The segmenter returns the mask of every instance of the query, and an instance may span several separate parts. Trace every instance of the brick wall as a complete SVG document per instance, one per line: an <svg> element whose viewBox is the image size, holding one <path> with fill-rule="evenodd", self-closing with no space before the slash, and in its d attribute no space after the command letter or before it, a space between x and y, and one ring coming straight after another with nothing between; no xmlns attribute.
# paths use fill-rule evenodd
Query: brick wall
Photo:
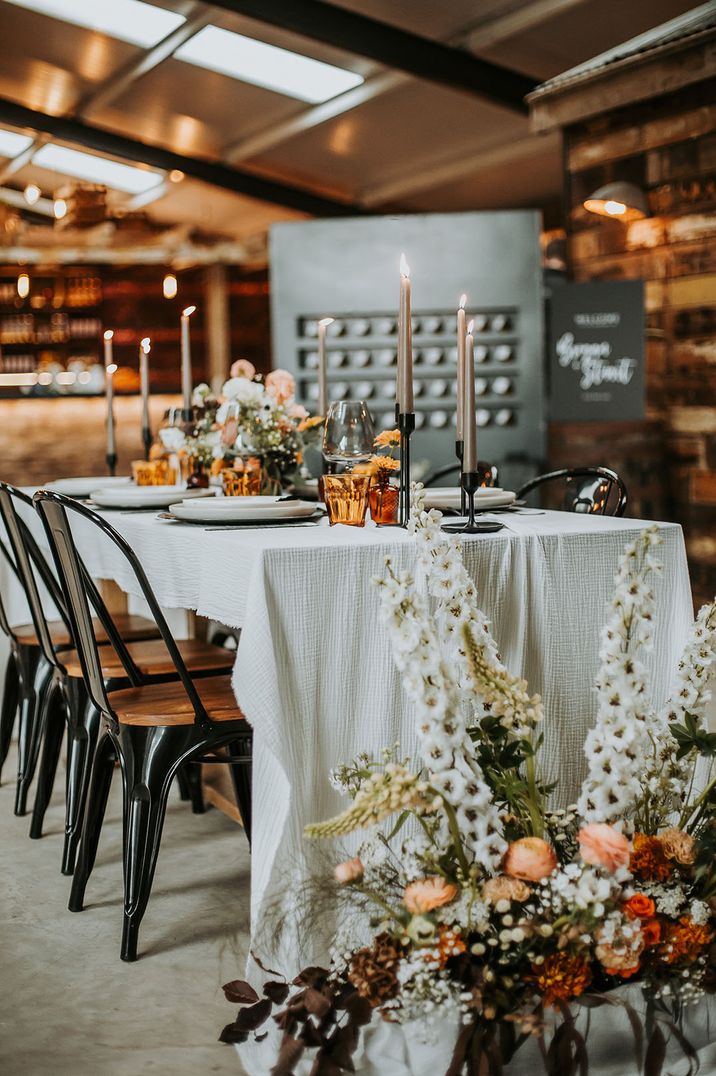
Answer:
<svg viewBox="0 0 716 1076"><path fill-rule="evenodd" d="M568 202L568 246L574 280L644 279L647 331L647 420L642 424L560 424L552 427L550 449L553 464L600 462L615 467L627 481L631 497L630 514L676 520L685 527L695 601L700 602L716 594L716 105L716 87L712 81L672 95L609 113L565 131ZM581 201L602 184L618 179L633 181L647 191L651 217L625 225L586 213Z"/></svg>

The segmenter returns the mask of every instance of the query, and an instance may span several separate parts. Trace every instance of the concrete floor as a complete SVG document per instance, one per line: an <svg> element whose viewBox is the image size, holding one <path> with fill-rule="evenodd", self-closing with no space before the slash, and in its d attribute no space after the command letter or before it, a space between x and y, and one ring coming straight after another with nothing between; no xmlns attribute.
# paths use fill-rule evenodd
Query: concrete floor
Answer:
<svg viewBox="0 0 716 1076"><path fill-rule="evenodd" d="M233 1018L235 1007L225 1001L220 985L243 974L247 945L250 857L242 830L215 809L197 817L172 792L152 895L140 932L138 962L128 965L119 960L122 901L120 779L116 774L84 913L73 914L66 910L70 881L59 872L62 841L64 773L58 773L55 796L46 818L44 839L35 842L28 839L29 819L13 816L15 758L7 760L0 792L0 1067L3 1076L191 1076L213 1073L243 1075L234 1050L216 1041L222 1026Z"/></svg>

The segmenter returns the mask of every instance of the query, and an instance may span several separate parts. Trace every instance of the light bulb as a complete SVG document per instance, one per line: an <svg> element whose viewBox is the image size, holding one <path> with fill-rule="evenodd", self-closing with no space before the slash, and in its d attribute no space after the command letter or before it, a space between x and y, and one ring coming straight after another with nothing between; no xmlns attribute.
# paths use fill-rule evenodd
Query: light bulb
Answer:
<svg viewBox="0 0 716 1076"><path fill-rule="evenodd" d="M163 281L163 296L167 299L172 299L176 297L178 289L178 284L176 276L172 274L165 274Z"/></svg>

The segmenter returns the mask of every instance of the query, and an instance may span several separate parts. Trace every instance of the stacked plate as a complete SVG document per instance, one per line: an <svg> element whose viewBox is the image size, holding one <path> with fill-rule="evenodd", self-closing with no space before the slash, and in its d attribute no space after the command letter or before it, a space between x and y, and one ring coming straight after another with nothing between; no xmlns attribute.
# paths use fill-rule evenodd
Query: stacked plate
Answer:
<svg viewBox="0 0 716 1076"><path fill-rule="evenodd" d="M460 510L461 504L461 492L459 488L453 487L430 487L425 490L425 502L426 508ZM475 496L475 507L477 511L509 506L516 500L516 493L492 487L480 487Z"/></svg>
<svg viewBox="0 0 716 1076"><path fill-rule="evenodd" d="M105 476L95 476L91 477L81 477L61 479L46 484L45 488L69 497L82 498L89 497L93 491L100 489L105 490L114 490L131 487L131 479L127 477L119 477L113 478Z"/></svg>
<svg viewBox="0 0 716 1076"><path fill-rule="evenodd" d="M136 486L130 482L125 485L95 488L91 492L91 503L96 506L107 508L167 508L181 495L187 500L214 498L216 492L212 489L201 489L190 491L179 490L176 485L166 486Z"/></svg>
<svg viewBox="0 0 716 1076"><path fill-rule="evenodd" d="M234 525L267 523L278 524L305 521L316 515L316 504L296 499L283 499L275 497L247 496L249 497L223 497L197 502L185 498L180 502L171 504L169 510L172 517L190 523L213 523L219 525L230 524Z"/></svg>

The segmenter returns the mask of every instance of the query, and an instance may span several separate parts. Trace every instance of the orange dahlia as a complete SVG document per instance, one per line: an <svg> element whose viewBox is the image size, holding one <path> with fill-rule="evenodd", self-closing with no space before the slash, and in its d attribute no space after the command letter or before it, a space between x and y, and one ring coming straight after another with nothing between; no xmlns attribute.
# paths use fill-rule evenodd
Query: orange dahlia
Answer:
<svg viewBox="0 0 716 1076"><path fill-rule="evenodd" d="M664 962L670 965L680 964L687 965L696 961L703 951L714 940L714 932L706 926L697 924L688 916L682 916L677 923L668 923L665 927L663 939L659 949L659 955Z"/></svg>
<svg viewBox="0 0 716 1076"><path fill-rule="evenodd" d="M671 875L672 867L666 855L664 847L659 839L642 833L635 833L633 843L629 868L633 874L646 881L665 881Z"/></svg>
<svg viewBox="0 0 716 1076"><path fill-rule="evenodd" d="M591 983L592 975L590 966L582 956L575 956L563 951L546 957L542 965L532 965L533 980L543 998L545 1006L553 1006L557 1000L567 1001L582 994Z"/></svg>

